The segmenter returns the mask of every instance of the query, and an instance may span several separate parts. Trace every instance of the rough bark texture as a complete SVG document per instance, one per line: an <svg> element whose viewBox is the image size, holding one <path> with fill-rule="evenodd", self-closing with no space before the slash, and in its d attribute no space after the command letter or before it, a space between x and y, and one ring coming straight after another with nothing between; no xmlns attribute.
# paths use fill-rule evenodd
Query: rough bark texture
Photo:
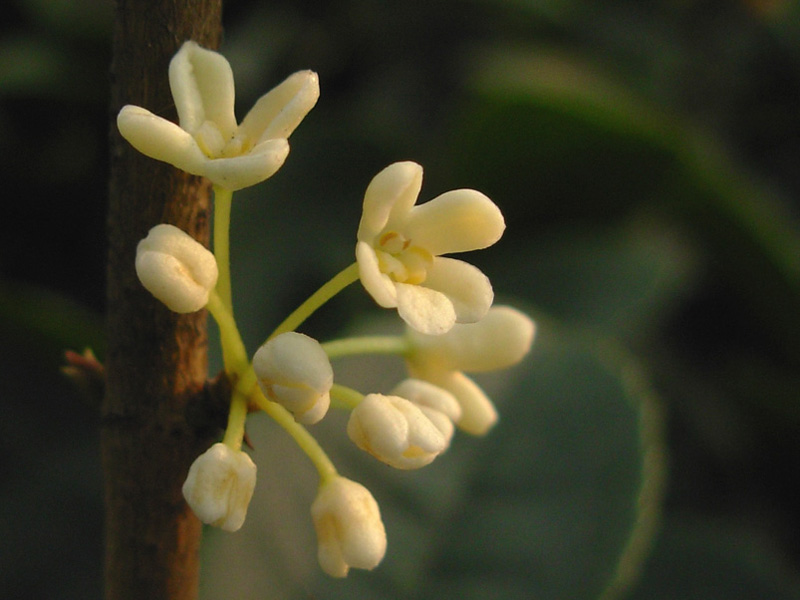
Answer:
<svg viewBox="0 0 800 600"><path fill-rule="evenodd" d="M172 223L207 244L209 236L209 186L204 180L184 174L170 166L140 155L119 136L113 119L124 104L140 105L173 121L177 119L166 76L169 60L185 40L192 39L206 47L217 48L221 38L221 0L118 0L111 74L111 170L108 224L108 325L107 388L102 410L102 457L105 476L106 514L106 599L186 600L196 598L198 589L198 554L201 526L182 499L181 486L191 462L211 443L186 423L187 406L200 396L207 375L205 311L184 316L171 313L143 289L134 273L135 246L156 223Z"/></svg>

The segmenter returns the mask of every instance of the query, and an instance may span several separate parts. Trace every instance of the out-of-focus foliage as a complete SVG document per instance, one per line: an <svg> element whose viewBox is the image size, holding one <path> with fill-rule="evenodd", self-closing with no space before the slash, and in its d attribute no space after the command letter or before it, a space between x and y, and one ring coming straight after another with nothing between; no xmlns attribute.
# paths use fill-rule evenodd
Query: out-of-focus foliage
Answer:
<svg viewBox="0 0 800 600"><path fill-rule="evenodd" d="M800 530L793 483L800 469L800 238L797 225L800 189L800 3L778 0L666 2L562 0L488 0L390 3L233 0L226 5L224 53L233 66L241 108L291 72L308 67L320 72L321 101L291 138L292 153L277 177L234 198L232 251L237 317L251 351L289 310L352 259L363 191L372 176L392 161L412 159L426 167L422 201L454 187L480 188L503 209L509 228L499 245L469 258L491 277L500 299L530 310L542 327L531 358L507 378L482 380L498 401L502 421L485 440L458 436L454 447L422 472L398 473L369 460L346 443L340 414L315 428L346 476L367 483L382 506L389 536L389 554L380 569L333 582L319 573L308 509L314 494L314 472L279 429L257 418L250 428L260 475L254 503L242 532L208 535L203 583L205 598L428 598L595 598L606 588L606 598L800 598ZM15 0L0 31L0 141L6 197L0 249L0 326L6 350L0 367L4 482L0 489L0 590L64 598L100 597L101 495L94 415L55 373L61 348L100 344L103 267L110 11L86 10L93 3ZM328 340L379 309L355 286L309 321L304 331ZM401 374L398 363L337 362L337 377L364 391L388 389Z"/></svg>

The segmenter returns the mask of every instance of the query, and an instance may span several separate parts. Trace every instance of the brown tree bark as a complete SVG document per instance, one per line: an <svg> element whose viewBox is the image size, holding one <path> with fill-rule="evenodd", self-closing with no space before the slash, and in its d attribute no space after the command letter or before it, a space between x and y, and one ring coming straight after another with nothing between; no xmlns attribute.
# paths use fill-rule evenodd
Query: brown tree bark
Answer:
<svg viewBox="0 0 800 600"><path fill-rule="evenodd" d="M134 270L135 247L154 224L173 223L207 245L209 236L209 183L139 154L119 136L114 117L125 103L142 106L175 122L177 118L166 75L169 61L184 40L192 39L206 47L217 48L221 37L221 0L117 0L111 75L111 163L108 232L107 332L106 391L102 409L101 453L105 477L106 599L188 600L198 597L200 524L182 499L181 487L191 462L212 443L186 423L187 406L200 397L207 377L206 312L184 315L173 314L141 287Z"/></svg>

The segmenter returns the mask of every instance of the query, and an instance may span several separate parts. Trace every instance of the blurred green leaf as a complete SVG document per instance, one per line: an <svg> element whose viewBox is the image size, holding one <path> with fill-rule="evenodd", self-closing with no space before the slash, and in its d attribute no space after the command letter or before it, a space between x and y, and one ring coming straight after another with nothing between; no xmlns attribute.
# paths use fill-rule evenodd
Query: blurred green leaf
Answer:
<svg viewBox="0 0 800 600"><path fill-rule="evenodd" d="M36 348L37 354L50 360L50 365L61 363L64 349L82 350L87 347L92 348L98 356L102 356L105 346L103 317L74 301L56 292L39 287L19 284L15 285L6 282L0 285L0 329L8 339L30 348Z"/></svg>

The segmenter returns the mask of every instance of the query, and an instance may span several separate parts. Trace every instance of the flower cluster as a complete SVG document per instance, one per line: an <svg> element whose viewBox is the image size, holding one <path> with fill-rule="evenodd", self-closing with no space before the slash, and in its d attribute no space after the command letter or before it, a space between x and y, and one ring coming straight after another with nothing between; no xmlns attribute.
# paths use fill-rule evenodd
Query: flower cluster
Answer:
<svg viewBox="0 0 800 600"><path fill-rule="evenodd" d="M233 532L242 526L256 483L256 466L242 447L248 413L259 410L268 414L293 437L318 470L321 485L309 510L318 539L318 560L325 573L343 578L351 567L371 570L381 562L388 544L378 504L366 487L342 476L306 427L321 421L332 407L350 412L346 433L356 446L389 466L404 470L422 468L448 449L457 428L472 435L485 435L498 419L495 406L478 384L466 374L507 368L521 361L533 343L534 323L524 313L507 306L493 306L494 294L489 280L477 267L445 255L486 248L499 240L506 226L501 211L488 197L472 189L453 190L417 206L422 184L422 168L414 162L395 162L376 174L365 190L362 216L356 233L355 262L337 274L276 327L250 359L233 316L228 251L228 229L232 191L258 183L276 173L288 155L288 137L314 105L319 95L318 77L310 71L296 73L261 98L238 126L233 111L233 74L227 61L219 54L186 41L170 63L169 80L180 124L172 123L140 107L124 106L118 116L118 131L139 151L190 173L206 176L215 185L214 253L173 225L157 223L137 246L135 268L143 286L168 309L183 314L207 308L219 326L225 372L232 384L230 411L223 439L197 458L189 470L182 492L188 504L201 521ZM340 291L357 280L382 308L396 309L407 328L402 336L356 337L320 342L298 331L304 320ZM409 376L386 393L373 390L364 393L336 383L332 361L340 356L370 353L393 354L405 360Z"/></svg>

